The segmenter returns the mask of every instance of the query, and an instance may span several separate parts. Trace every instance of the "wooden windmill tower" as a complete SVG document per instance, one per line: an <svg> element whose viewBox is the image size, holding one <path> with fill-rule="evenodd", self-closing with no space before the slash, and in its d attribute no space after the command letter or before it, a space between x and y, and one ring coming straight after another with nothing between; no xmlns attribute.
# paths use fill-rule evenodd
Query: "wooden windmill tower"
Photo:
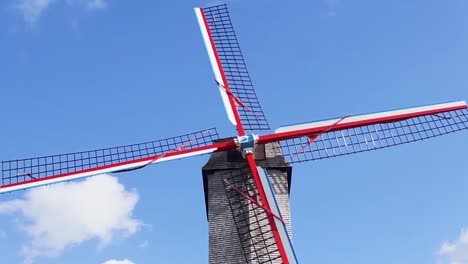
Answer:
<svg viewBox="0 0 468 264"><path fill-rule="evenodd" d="M237 136L221 139L214 128L165 139L137 144L80 152L6 161L2 161L2 178L0 192L8 192L106 173L115 173L141 169L151 164L203 154L212 154L203 171L205 194L210 232L210 263L298 263L290 238L291 232L288 201L291 175L291 163L322 159L379 149L417 141L468 129L468 115L467 104L463 101L445 103L360 115L346 116L314 122L282 127L271 133L257 135L252 132L269 130L269 126L256 96L237 41L226 5L204 8L196 8L195 11L215 76L215 83L219 89L228 118L237 130Z"/></svg>

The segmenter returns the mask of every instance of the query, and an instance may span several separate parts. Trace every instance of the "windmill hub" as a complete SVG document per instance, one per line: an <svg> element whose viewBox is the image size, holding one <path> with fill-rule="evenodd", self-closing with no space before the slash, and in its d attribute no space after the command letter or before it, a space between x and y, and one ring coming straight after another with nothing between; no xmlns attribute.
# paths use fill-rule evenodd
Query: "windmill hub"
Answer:
<svg viewBox="0 0 468 264"><path fill-rule="evenodd" d="M252 134L251 135L239 136L237 136L234 140L236 145L238 149L242 154L243 157L247 156L245 155L254 153L254 150L259 138L258 135Z"/></svg>

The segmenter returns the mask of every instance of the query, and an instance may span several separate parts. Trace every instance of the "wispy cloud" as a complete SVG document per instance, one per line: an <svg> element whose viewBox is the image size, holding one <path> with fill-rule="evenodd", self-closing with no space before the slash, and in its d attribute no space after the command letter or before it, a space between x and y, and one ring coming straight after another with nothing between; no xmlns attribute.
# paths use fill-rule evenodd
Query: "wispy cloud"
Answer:
<svg viewBox="0 0 468 264"><path fill-rule="evenodd" d="M117 260L110 260L103 263L104 264L135 264L135 263L127 259L119 261Z"/></svg>
<svg viewBox="0 0 468 264"><path fill-rule="evenodd" d="M38 20L42 15L56 0L17 0L15 4L14 3L14 8L18 10L21 15L22 15L25 22L31 25L37 22Z"/></svg>
<svg viewBox="0 0 468 264"><path fill-rule="evenodd" d="M15 0L13 7L14 7L23 18L28 25L32 25L36 23L41 17L52 5L60 3L64 3L66 6L71 7L85 8L91 11L102 10L108 8L107 0Z"/></svg>
<svg viewBox="0 0 468 264"><path fill-rule="evenodd" d="M22 253L25 258L25 263L31 263L39 256L52 257L60 255L66 249L92 239L98 239L101 248L107 245L116 237L125 237L133 234L140 230L143 224L140 220L134 218L132 214L139 198L135 190L126 190L124 186L119 183L117 179L109 175L100 175L81 182L64 183L43 188L33 189L26 192L24 198L0 203L0 214L17 214L21 216L19 227L31 239L23 245Z"/></svg>
<svg viewBox="0 0 468 264"><path fill-rule="evenodd" d="M453 242L449 242L447 241L443 242L439 249L436 253L438 255L440 264L468 264L468 229L464 228L461 231L459 236L457 240Z"/></svg>

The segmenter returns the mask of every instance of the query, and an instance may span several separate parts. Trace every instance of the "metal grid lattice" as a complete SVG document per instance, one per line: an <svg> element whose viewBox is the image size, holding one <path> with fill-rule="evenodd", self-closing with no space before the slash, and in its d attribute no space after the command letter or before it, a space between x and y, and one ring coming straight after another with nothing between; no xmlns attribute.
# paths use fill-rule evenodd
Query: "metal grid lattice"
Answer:
<svg viewBox="0 0 468 264"><path fill-rule="evenodd" d="M6 161L2 161L2 186L27 182L49 177L96 169L96 168L115 165L131 161L135 161L149 158L173 151L179 148L190 149L209 145L214 140L218 139L218 135L215 128L211 128L206 130L160 140L130 145L87 151L56 155Z"/></svg>
<svg viewBox="0 0 468 264"><path fill-rule="evenodd" d="M247 199L246 197L239 193L239 191L255 200L259 201L260 199L256 185L251 175L249 168L247 167L242 169L227 172L224 176L224 182L226 193L242 247L247 263L252 264L271 264L281 262L279 250L274 238L268 218L267 212L262 208Z"/></svg>
<svg viewBox="0 0 468 264"><path fill-rule="evenodd" d="M335 157L384 148L431 138L438 136L463 130L468 131L468 110L464 109L442 113L412 118L396 122L382 123L323 133L312 142L306 137L288 140L281 142L282 149L287 160L293 163Z"/></svg>
<svg viewBox="0 0 468 264"><path fill-rule="evenodd" d="M231 91L245 106L238 107L241 120L246 130L269 130L270 128L259 102L249 75L238 41L231 22L228 10L226 5L220 5L203 9L214 42L224 71Z"/></svg>

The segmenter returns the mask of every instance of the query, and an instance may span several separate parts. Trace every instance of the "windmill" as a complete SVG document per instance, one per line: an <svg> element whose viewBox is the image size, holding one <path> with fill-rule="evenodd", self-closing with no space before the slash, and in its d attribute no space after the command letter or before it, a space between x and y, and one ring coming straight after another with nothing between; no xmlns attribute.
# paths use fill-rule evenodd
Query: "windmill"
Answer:
<svg viewBox="0 0 468 264"><path fill-rule="evenodd" d="M237 128L238 136L219 140L216 130L212 128L166 139L104 149L25 159L10 160L2 162L2 180L0 192L8 192L106 173L115 173L141 169L151 164L203 154L238 153L239 167L235 170L226 172L222 184L223 192L235 195L237 201L228 201L232 211L246 209L242 216L253 214L259 216L253 220L234 220L236 231L239 237L247 236L246 245L242 244L243 257L247 263L297 263L283 211L277 204L277 196L272 187L268 170L258 166L262 162L254 158L254 153L264 148L273 153L274 158L281 159L283 155L290 163L310 161L368 151L413 142L468 129L468 112L466 103L462 101L416 107L363 115L347 116L279 128L274 133L263 135L250 134L254 131L269 130L268 124L254 91L234 33L226 6L222 5L205 8L196 8L195 10L215 76L215 84L219 89L229 121ZM248 224L247 229L239 225L243 221ZM259 227L254 234L252 230L255 225ZM266 246L259 248L255 246L262 244ZM232 206L239 203L237 210Z"/></svg>

